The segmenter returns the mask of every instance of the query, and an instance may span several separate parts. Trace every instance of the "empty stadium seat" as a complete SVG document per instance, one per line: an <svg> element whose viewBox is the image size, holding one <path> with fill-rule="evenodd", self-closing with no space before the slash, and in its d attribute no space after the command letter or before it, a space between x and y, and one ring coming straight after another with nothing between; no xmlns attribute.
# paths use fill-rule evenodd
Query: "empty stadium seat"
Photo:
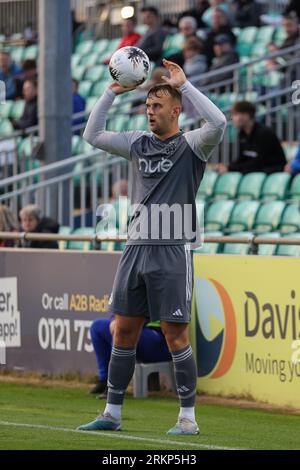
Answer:
<svg viewBox="0 0 300 470"><path fill-rule="evenodd" d="M252 172L243 176L239 185L237 193L237 199L241 200L250 199L259 199L260 197L263 184L266 178L266 174L262 172Z"/></svg>
<svg viewBox="0 0 300 470"><path fill-rule="evenodd" d="M276 255L281 256L286 256L299 257L300 255L300 244L298 245L280 245L278 246L276 251ZM284 238L294 238L300 241L300 233L293 233L295 234L290 234L285 236Z"/></svg>
<svg viewBox="0 0 300 470"><path fill-rule="evenodd" d="M300 173L293 178L289 192L288 197L289 200L300 200Z"/></svg>
<svg viewBox="0 0 300 470"><path fill-rule="evenodd" d="M68 249L76 250L80 250L87 251L91 249L92 249L92 243L88 241L70 241L66 244ZM86 227L84 228L80 228L76 229L71 233L74 235L95 235L95 229L90 227Z"/></svg>
<svg viewBox="0 0 300 470"><path fill-rule="evenodd" d="M60 226L59 228L59 232L57 232L61 235L67 235L71 234L72 229L68 226ZM61 239L58 243L60 251L61 250L63 250L67 248L67 243L69 242L62 240Z"/></svg>
<svg viewBox="0 0 300 470"><path fill-rule="evenodd" d="M257 212L260 206L260 202L256 201L243 201L236 203L231 214L230 220L226 232L235 232L243 230L250 230L254 223Z"/></svg>
<svg viewBox="0 0 300 470"><path fill-rule="evenodd" d="M248 243L225 243L223 249L223 254L240 255L246 255L250 253L251 249L251 245ZM232 233L231 235L248 239L252 237L254 235L250 232L238 232L236 233Z"/></svg>
<svg viewBox="0 0 300 470"><path fill-rule="evenodd" d="M294 203L292 204L288 204L285 209L282 216L279 226L279 230L283 233L287 233L296 232L300 231L300 218L299 205L298 203Z"/></svg>
<svg viewBox="0 0 300 470"><path fill-rule="evenodd" d="M215 254L219 252L221 244L219 243L206 242L204 238L211 236L221 236L224 234L220 231L215 231L213 232L205 232L204 236L203 245L194 249L194 253L205 254Z"/></svg>
<svg viewBox="0 0 300 470"><path fill-rule="evenodd" d="M255 222L253 226L256 233L261 233L269 231L273 231L277 229L281 219L283 212L285 208L285 203L282 201L270 201L261 205L258 211Z"/></svg>
<svg viewBox="0 0 300 470"><path fill-rule="evenodd" d="M263 256L273 256L275 253L277 249L277 245L273 244L259 244L258 247L258 255ZM278 238L280 237L280 233L278 232L267 232L269 233L264 233L260 234L260 236L268 238Z"/></svg>
<svg viewBox="0 0 300 470"><path fill-rule="evenodd" d="M213 198L214 200L219 199L233 199L236 195L238 186L242 176L242 174L238 172L228 172L219 176L216 182L214 187Z"/></svg>
<svg viewBox="0 0 300 470"><path fill-rule="evenodd" d="M269 175L266 179L263 186L261 196L262 200L271 200L278 199L280 200L285 199L290 181L291 177L288 173L282 172L277 172Z"/></svg>
<svg viewBox="0 0 300 470"><path fill-rule="evenodd" d="M9 119L2 119L0 123L0 137L4 137L9 136L14 132L14 129Z"/></svg>
<svg viewBox="0 0 300 470"><path fill-rule="evenodd" d="M231 200L221 200L213 203L209 207L205 216L205 227L206 231L223 230L227 225L230 218L231 213L235 203Z"/></svg>
<svg viewBox="0 0 300 470"><path fill-rule="evenodd" d="M218 173L214 171L206 171L201 182L199 189L197 193L197 199L206 199L211 197L213 193L214 186L218 176Z"/></svg>

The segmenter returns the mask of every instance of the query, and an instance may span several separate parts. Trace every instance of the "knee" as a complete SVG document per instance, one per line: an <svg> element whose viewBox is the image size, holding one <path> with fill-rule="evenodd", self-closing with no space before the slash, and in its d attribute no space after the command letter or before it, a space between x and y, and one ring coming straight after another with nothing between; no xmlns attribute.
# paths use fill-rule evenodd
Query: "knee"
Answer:
<svg viewBox="0 0 300 470"><path fill-rule="evenodd" d="M162 328L163 333L165 337L168 347L169 351L172 352L177 351L184 348L189 345L189 341L188 336L184 333L177 331L171 331L165 328Z"/></svg>
<svg viewBox="0 0 300 470"><path fill-rule="evenodd" d="M122 347L135 347L137 342L136 333L126 326L116 324L114 334L114 344L115 344Z"/></svg>

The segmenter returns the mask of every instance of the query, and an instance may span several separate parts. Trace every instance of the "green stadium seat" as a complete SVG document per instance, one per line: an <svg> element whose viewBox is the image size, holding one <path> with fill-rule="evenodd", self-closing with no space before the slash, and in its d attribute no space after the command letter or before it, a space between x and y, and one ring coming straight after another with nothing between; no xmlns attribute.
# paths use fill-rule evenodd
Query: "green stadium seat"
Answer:
<svg viewBox="0 0 300 470"><path fill-rule="evenodd" d="M249 244L237 243L225 243L223 249L223 254L238 255L246 255L250 253L251 249L251 245L248 243ZM248 239L253 235L251 232L239 232L235 233L230 234L233 236L242 237Z"/></svg>
<svg viewBox="0 0 300 470"><path fill-rule="evenodd" d="M266 46L262 44L258 43L256 43L252 46L251 51L251 58L261 57L268 54L268 50Z"/></svg>
<svg viewBox="0 0 300 470"><path fill-rule="evenodd" d="M236 47L236 49L240 57L245 57L249 58L249 57L251 54L252 49L253 45L252 43L238 43Z"/></svg>
<svg viewBox="0 0 300 470"><path fill-rule="evenodd" d="M89 153L96 150L95 147L94 147L86 141L87 140L82 139L82 147L81 149L83 154Z"/></svg>
<svg viewBox="0 0 300 470"><path fill-rule="evenodd" d="M70 227L66 226L60 226L59 228L59 232L57 232L61 235L67 235L71 234L72 229ZM62 240L61 239L58 243L60 251L61 250L63 250L67 248L67 243L69 242Z"/></svg>
<svg viewBox="0 0 300 470"><path fill-rule="evenodd" d="M258 255L263 256L274 256L277 249L277 245L267 244L259 244L258 249ZM266 233L263 233L259 235L263 237L274 238L278 238L280 237L280 233L278 232L270 232Z"/></svg>
<svg viewBox="0 0 300 470"><path fill-rule="evenodd" d="M14 129L9 119L2 119L0 123L0 137L4 137L13 135Z"/></svg>
<svg viewBox="0 0 300 470"><path fill-rule="evenodd" d="M255 220L256 215L260 206L260 201L242 201L237 203L236 203L231 214L230 220L226 232L232 232L243 231L251 230Z"/></svg>
<svg viewBox="0 0 300 470"><path fill-rule="evenodd" d="M300 231L300 218L299 205L298 203L294 203L292 204L288 204L285 209L282 216L279 226L279 230L283 233L287 233L298 232Z"/></svg>
<svg viewBox="0 0 300 470"><path fill-rule="evenodd" d="M251 26L249 27L247 27L240 30L240 33L238 37L238 43L246 43L253 44L255 41L258 29L257 27Z"/></svg>
<svg viewBox="0 0 300 470"><path fill-rule="evenodd" d="M199 188L197 195L197 199L206 199L211 197L213 193L213 189L218 176L218 173L214 171L205 171L204 175Z"/></svg>
<svg viewBox="0 0 300 470"><path fill-rule="evenodd" d="M35 148L39 141L38 137L34 137L33 139L30 137L26 137L20 141L17 151L18 151L18 156L21 158L28 158L32 157L33 151L34 147Z"/></svg>
<svg viewBox="0 0 300 470"><path fill-rule="evenodd" d="M112 81L103 80L93 84L91 91L91 96L95 96L100 97Z"/></svg>
<svg viewBox="0 0 300 470"><path fill-rule="evenodd" d="M129 130L148 130L148 125L147 116L143 114L139 114L132 116L129 120L129 124L127 128Z"/></svg>
<svg viewBox="0 0 300 470"><path fill-rule="evenodd" d="M219 252L220 250L221 245L222 244L218 243L205 242L205 237L212 236L221 236L224 234L220 231L216 231L212 232L205 232L204 238L204 242L202 246L197 248L193 250L195 252L193 253L206 254L215 254Z"/></svg>
<svg viewBox="0 0 300 470"><path fill-rule="evenodd" d="M91 96L86 99L86 109L85 109L87 113L90 113L98 100L98 97L94 96Z"/></svg>
<svg viewBox="0 0 300 470"><path fill-rule="evenodd" d="M96 65L87 69L84 75L84 80L89 80L92 82L100 81L103 74L105 66L101 65Z"/></svg>
<svg viewBox="0 0 300 470"><path fill-rule="evenodd" d="M72 72L71 70L72 78L80 82L82 80L86 70L84 65L77 65L73 68L72 66Z"/></svg>
<svg viewBox="0 0 300 470"><path fill-rule="evenodd" d="M12 61L18 64L20 64L22 63L24 59L25 47L21 46L16 46L11 49L10 53Z"/></svg>
<svg viewBox="0 0 300 470"><path fill-rule="evenodd" d="M104 52L108 44L108 39L101 39L97 41L95 41L95 42L92 49L92 52L97 52L98 54Z"/></svg>
<svg viewBox="0 0 300 470"><path fill-rule="evenodd" d="M278 256L286 256L299 257L300 255L300 242L299 245L280 245L277 247L276 254ZM299 243L300 241L300 233L293 233L295 234L290 234L283 237L286 238L292 238L299 239Z"/></svg>
<svg viewBox="0 0 300 470"><path fill-rule="evenodd" d="M282 214L285 208L285 203L282 201L270 201L261 205L261 207L259 208L253 228L256 233L261 233L269 231L275 231L278 227L281 220Z"/></svg>
<svg viewBox="0 0 300 470"><path fill-rule="evenodd" d="M10 117L15 119L19 119L23 114L25 105L25 101L23 100L18 100L14 102L13 103L10 113Z"/></svg>
<svg viewBox="0 0 300 470"><path fill-rule="evenodd" d="M243 176L240 182L237 193L237 199L240 200L259 199L260 197L263 184L266 178L266 174L262 172L253 172Z"/></svg>
<svg viewBox="0 0 300 470"><path fill-rule="evenodd" d="M38 55L38 46L35 44L25 47L24 55L23 59L25 60L32 59L37 59Z"/></svg>
<svg viewBox="0 0 300 470"><path fill-rule="evenodd" d="M82 97L86 98L90 96L93 84L93 83L87 80L84 80L79 83L78 92Z"/></svg>
<svg viewBox="0 0 300 470"><path fill-rule="evenodd" d="M240 180L241 180L242 174L238 172L228 172L219 176L215 184L214 189L213 198L214 200L219 199L231 199L235 198Z"/></svg>
<svg viewBox="0 0 300 470"><path fill-rule="evenodd" d="M288 197L289 200L299 200L300 198L300 173L293 178L289 192Z"/></svg>
<svg viewBox="0 0 300 470"><path fill-rule="evenodd" d="M261 195L261 199L265 201L270 200L275 200L273 199L281 200L285 199L290 181L291 177L288 173L282 172L277 172L269 175L266 179L263 186Z"/></svg>
<svg viewBox="0 0 300 470"><path fill-rule="evenodd" d="M85 55L81 57L80 64L85 66L85 68L91 67L97 64L98 62L98 58L99 54L96 52L94 53L90 53Z"/></svg>
<svg viewBox="0 0 300 470"><path fill-rule="evenodd" d="M272 42L272 40L275 30L274 26L262 26L258 29L257 34L255 40L256 43L260 43L261 44L266 45L271 42Z"/></svg>
<svg viewBox="0 0 300 470"><path fill-rule="evenodd" d="M80 56L84 56L90 53L93 48L94 44L94 41L92 40L85 40L78 44L76 48L76 53L82 55Z"/></svg>
<svg viewBox="0 0 300 470"><path fill-rule="evenodd" d="M221 200L215 202L211 204L206 212L205 217L205 230L208 231L223 230L227 225L230 218L231 213L235 203L231 200Z"/></svg>
<svg viewBox="0 0 300 470"><path fill-rule="evenodd" d="M71 68L73 69L77 66L79 65L81 59L81 55L76 53L73 53L71 57Z"/></svg>
<svg viewBox="0 0 300 470"><path fill-rule="evenodd" d="M280 27L276 28L273 41L276 45L281 46L281 45L286 38L286 33L283 27Z"/></svg>
<svg viewBox="0 0 300 470"><path fill-rule="evenodd" d="M74 250L80 250L87 251L92 249L92 243L87 241L69 241L67 244L67 249ZM86 227L84 228L80 228L76 229L71 233L74 235L95 235L95 229L91 227Z"/></svg>
<svg viewBox="0 0 300 470"><path fill-rule="evenodd" d="M0 104L0 118L3 119L7 119L10 117L12 108L14 103L12 100L8 100Z"/></svg>
<svg viewBox="0 0 300 470"><path fill-rule="evenodd" d="M119 132L123 131L127 129L128 120L128 116L126 115L116 115L109 119L107 125L108 130L112 131Z"/></svg>
<svg viewBox="0 0 300 470"><path fill-rule="evenodd" d="M78 155L82 153L82 139L81 137L77 135L73 135L72 138L72 156Z"/></svg>

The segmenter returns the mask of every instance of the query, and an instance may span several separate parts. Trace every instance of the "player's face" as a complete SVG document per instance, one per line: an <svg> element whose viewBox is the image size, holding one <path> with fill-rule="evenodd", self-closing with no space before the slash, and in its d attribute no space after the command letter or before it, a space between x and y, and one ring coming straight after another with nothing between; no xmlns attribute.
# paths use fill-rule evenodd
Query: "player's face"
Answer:
<svg viewBox="0 0 300 470"><path fill-rule="evenodd" d="M151 131L156 134L162 135L168 132L178 121L178 119L181 109L180 105L169 95L161 92L156 95L151 95L147 98L146 103L147 114L149 126Z"/></svg>

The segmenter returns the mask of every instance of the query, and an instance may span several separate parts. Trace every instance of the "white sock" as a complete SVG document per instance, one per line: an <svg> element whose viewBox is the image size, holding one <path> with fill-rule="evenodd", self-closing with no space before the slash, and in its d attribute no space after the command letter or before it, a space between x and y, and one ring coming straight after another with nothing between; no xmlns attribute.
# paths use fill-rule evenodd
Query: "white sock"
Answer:
<svg viewBox="0 0 300 470"><path fill-rule="evenodd" d="M195 422L195 408L193 407L180 407L179 419L180 418L187 418L194 422Z"/></svg>
<svg viewBox="0 0 300 470"><path fill-rule="evenodd" d="M121 415L122 405L118 405L112 404L107 403L105 408L104 413L108 413L114 418L119 421L121 421Z"/></svg>

